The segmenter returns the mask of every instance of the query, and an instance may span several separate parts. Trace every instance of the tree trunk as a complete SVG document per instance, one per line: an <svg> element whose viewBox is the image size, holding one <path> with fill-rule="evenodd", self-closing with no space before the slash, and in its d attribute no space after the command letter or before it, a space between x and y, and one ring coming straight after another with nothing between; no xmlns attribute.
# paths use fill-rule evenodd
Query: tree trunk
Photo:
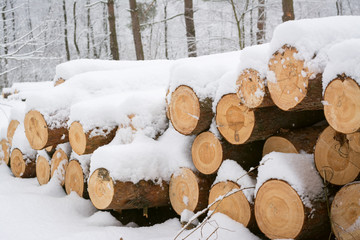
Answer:
<svg viewBox="0 0 360 240"><path fill-rule="evenodd" d="M70 53L68 41L68 36L67 21L66 4L66 0L63 0L63 9L64 25L64 37L65 45L66 57L67 61L70 61Z"/></svg>
<svg viewBox="0 0 360 240"><path fill-rule="evenodd" d="M77 24L76 7L76 2L77 4L76 0L74 0L73 5L73 11L74 27L74 34L73 38L74 44L78 57L80 57L80 52L77 42Z"/></svg>
<svg viewBox="0 0 360 240"><path fill-rule="evenodd" d="M130 9L132 22L132 28L133 36L135 47L137 60L144 60L143 45L142 46L141 32L138 15L138 10L136 4L136 0L129 0Z"/></svg>
<svg viewBox="0 0 360 240"><path fill-rule="evenodd" d="M230 1L232 8L234 16L236 23L238 33L238 37L239 47L240 50L243 49L242 40L242 35L243 37L242 30L240 24L240 20L237 14L236 8L235 4L233 0L230 0Z"/></svg>
<svg viewBox="0 0 360 240"><path fill-rule="evenodd" d="M16 147L13 151L12 149L10 160L10 164L11 170L15 177L28 178L32 178L36 176L36 172L35 159L30 158L21 152L21 150L17 148Z"/></svg>
<svg viewBox="0 0 360 240"><path fill-rule="evenodd" d="M119 60L119 51L117 39L116 26L116 21L114 7L114 0L108 0L107 4L108 8L108 16L110 35L110 48L113 61L114 60Z"/></svg>
<svg viewBox="0 0 360 240"><path fill-rule="evenodd" d="M3 8L2 6L2 14L1 12L2 17L3 27L3 31L4 55L5 55L4 62L4 70L3 79L4 79L2 87L7 87L9 86L8 77L7 73L6 73L8 65L8 60L6 56L7 55L8 55L8 34L7 24L6 9L7 4L4 4Z"/></svg>
<svg viewBox="0 0 360 240"><path fill-rule="evenodd" d="M66 169L68 165L69 160L68 159L69 157L65 151L60 148L57 150L56 150L52 157L51 162L51 178L56 177L57 177L62 187L65 183L65 175Z"/></svg>
<svg viewBox="0 0 360 240"><path fill-rule="evenodd" d="M258 12L257 31L256 35L257 43L257 44L261 44L265 42L266 32L266 19L265 4L266 0L258 0Z"/></svg>
<svg viewBox="0 0 360 240"><path fill-rule="evenodd" d="M188 57L197 57L196 40L196 36L195 32L194 19L193 14L194 16L193 5L193 1L191 0L184 0L184 13L185 19L186 31L188 50Z"/></svg>
<svg viewBox="0 0 360 240"><path fill-rule="evenodd" d="M224 160L229 159L236 161L243 169L248 170L252 167L257 166L262 157L261 152L264 142L262 141L256 141L248 144L236 145L231 144L224 140L218 139L213 133L209 132L203 132L196 137L192 145L192 150L191 148L193 162L198 171L205 175L216 173L218 169L221 165Z"/></svg>
<svg viewBox="0 0 360 240"><path fill-rule="evenodd" d="M69 194L73 191L77 193L80 197L87 199L89 199L89 196L87 188L87 175L86 170L88 173L90 166L88 165L84 167L86 167L85 172L81 164L78 159L74 159L69 162L69 163L66 169L65 178L65 189L67 194Z"/></svg>
<svg viewBox="0 0 360 240"><path fill-rule="evenodd" d="M9 145L12 146L12 140L16 130L19 124L20 124L19 121L15 120L11 120L8 126L7 133L7 137Z"/></svg>
<svg viewBox="0 0 360 240"><path fill-rule="evenodd" d="M285 22L290 20L294 20L295 18L293 4L293 0L282 0L282 6L283 12L282 21Z"/></svg>
<svg viewBox="0 0 360 240"><path fill-rule="evenodd" d="M7 140L6 139L2 139L0 142L0 162L2 161L7 165L9 165L10 147L10 146Z"/></svg>
<svg viewBox="0 0 360 240"><path fill-rule="evenodd" d="M45 156L38 153L37 159L36 162L36 176L39 183L41 185L47 184L50 180L51 172L51 163L49 155Z"/></svg>
<svg viewBox="0 0 360 240"><path fill-rule="evenodd" d="M168 31L167 14L167 1L164 6L164 40L165 54L165 58L168 59L169 59L168 52Z"/></svg>

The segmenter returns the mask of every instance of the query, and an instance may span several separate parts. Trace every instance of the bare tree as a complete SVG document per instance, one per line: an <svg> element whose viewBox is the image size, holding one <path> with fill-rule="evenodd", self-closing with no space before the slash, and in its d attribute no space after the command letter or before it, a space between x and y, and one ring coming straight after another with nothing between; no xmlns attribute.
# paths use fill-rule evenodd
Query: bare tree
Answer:
<svg viewBox="0 0 360 240"><path fill-rule="evenodd" d="M336 0L336 3L337 15L343 15L343 5L342 0Z"/></svg>
<svg viewBox="0 0 360 240"><path fill-rule="evenodd" d="M195 57L197 56L196 43L196 39L194 22L193 15L194 15L193 4L192 0L184 0L184 5L185 9L184 13L185 19L186 31L188 50L188 56L191 57Z"/></svg>
<svg viewBox="0 0 360 240"><path fill-rule="evenodd" d="M67 21L66 4L66 0L63 0L63 9L64 25L64 38L65 44L66 58L68 62L70 59L70 53L68 39Z"/></svg>
<svg viewBox="0 0 360 240"><path fill-rule="evenodd" d="M4 6L2 8L2 13L1 11L3 26L3 33L4 53L5 57L7 55L9 50L8 49L8 35L6 11L6 4L4 4ZM1 71L5 72L2 74L4 79L2 86L5 87L9 86L8 85L8 80L6 70L7 64L8 66L8 62L7 58L4 58L4 61L5 69Z"/></svg>
<svg viewBox="0 0 360 240"><path fill-rule="evenodd" d="M290 20L294 20L295 18L293 4L293 0L282 0L282 6L283 12L282 21L285 22Z"/></svg>
<svg viewBox="0 0 360 240"><path fill-rule="evenodd" d="M265 1L267 0L258 0L258 12L257 31L256 36L257 44L259 44L264 43L265 39L266 30L266 18L265 5Z"/></svg>
<svg viewBox="0 0 360 240"><path fill-rule="evenodd" d="M168 59L169 59L168 52L168 30L167 13L167 8L168 4L166 0L165 0L164 7L164 36L165 58Z"/></svg>
<svg viewBox="0 0 360 240"><path fill-rule="evenodd" d="M135 46L136 56L137 60L144 60L144 55L142 42L140 28L138 13L138 9L136 4L136 0L129 0L130 9L132 22L132 26L133 38Z"/></svg>
<svg viewBox="0 0 360 240"><path fill-rule="evenodd" d="M74 27L73 39L75 48L78 56L80 57L80 52L77 42L77 24L76 7L76 2L77 4L76 0L74 0L73 3L73 11Z"/></svg>
<svg viewBox="0 0 360 240"><path fill-rule="evenodd" d="M116 21L114 7L114 0L108 0L107 4L108 8L108 16L110 35L110 49L113 61L114 60L119 60L119 51L117 39L116 28Z"/></svg>

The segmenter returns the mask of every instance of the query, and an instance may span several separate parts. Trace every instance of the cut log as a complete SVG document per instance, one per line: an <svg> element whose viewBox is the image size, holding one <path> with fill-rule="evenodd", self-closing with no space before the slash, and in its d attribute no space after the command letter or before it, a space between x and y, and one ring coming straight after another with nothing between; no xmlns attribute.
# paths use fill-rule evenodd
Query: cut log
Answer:
<svg viewBox="0 0 360 240"><path fill-rule="evenodd" d="M360 239L360 230L359 226L360 212L360 205L359 201L360 197L360 182L355 182L345 186L336 194L331 206L331 219L332 229L337 239L345 240L349 240Z"/></svg>
<svg viewBox="0 0 360 240"><path fill-rule="evenodd" d="M259 108L264 107L275 106L272 100L269 92L265 82L265 79L261 77L258 71L254 69L244 69L240 74L238 78L236 83L237 87L237 94L242 104L249 108Z"/></svg>
<svg viewBox="0 0 360 240"><path fill-rule="evenodd" d="M268 138L265 142L263 150L263 156L273 151L277 152L288 153L300 153L301 150L307 153L313 153L315 145L319 135L324 129L327 126L312 126L312 127L290 130L281 130L281 132L275 136Z"/></svg>
<svg viewBox="0 0 360 240"><path fill-rule="evenodd" d="M69 141L68 136L68 131L66 127L58 128L50 128L51 123L47 123L43 115L39 112L35 110L30 110L25 116L24 124L26 136L30 144L33 149L40 150L49 146L67 142Z"/></svg>
<svg viewBox="0 0 360 240"><path fill-rule="evenodd" d="M69 162L69 163L66 169L65 178L65 189L67 194L69 194L73 191L75 192L81 197L88 199L89 197L87 189L87 178L79 161L75 159L74 159Z"/></svg>
<svg viewBox="0 0 360 240"><path fill-rule="evenodd" d="M318 74L315 79L310 79L311 74L304 65L304 61L297 58L298 51L295 47L284 45L280 50L274 53L268 64L270 75L267 82L269 91L273 102L281 109L285 111L294 110L318 110L323 108L321 101L322 99L322 75Z"/></svg>
<svg viewBox="0 0 360 240"><path fill-rule="evenodd" d="M209 132L205 132L198 135L195 139L192 145L192 159L195 166L200 173L207 174L212 174L216 172L224 160L231 159L237 161L244 169L248 170L252 167L257 166L261 158L261 150L263 147L263 141L256 141L248 144L238 145L233 145L223 140L218 139L213 133Z"/></svg>
<svg viewBox="0 0 360 240"><path fill-rule="evenodd" d="M72 149L79 155L88 154L92 153L99 147L110 143L116 135L117 127L114 127L110 130L104 130L102 134L93 134L100 129L96 128L91 130L85 133L82 126L80 122L73 122L70 127L69 132L69 138Z"/></svg>
<svg viewBox="0 0 360 240"><path fill-rule="evenodd" d="M2 161L7 165L9 165L10 147L8 141L6 139L2 139L0 142L0 148L1 146L0 153L0 161Z"/></svg>
<svg viewBox="0 0 360 240"><path fill-rule="evenodd" d="M202 101L199 100L195 93L190 87L182 85L180 86L172 93L170 105L170 119L175 129L182 134L187 135L195 135L207 130L210 126L213 117L212 106L212 101L208 98Z"/></svg>
<svg viewBox="0 0 360 240"><path fill-rule="evenodd" d="M229 94L222 97L216 108L216 118L215 118L218 129L222 136L229 142L233 144L241 144L258 140L263 140L272 135L282 128L296 128L309 126L324 119L324 115L322 110L312 111L301 111L289 112L283 111L275 107L271 107L254 109L250 109L243 105L239 105L239 100L235 94Z"/></svg>
<svg viewBox="0 0 360 240"><path fill-rule="evenodd" d="M55 87L65 82L65 80L64 79L60 77L59 79L54 82L54 87Z"/></svg>
<svg viewBox="0 0 360 240"><path fill-rule="evenodd" d="M15 177L27 178L31 178L36 176L36 172L35 159L32 159L22 153L19 149L15 148L11 153L10 165L12 172L13 173Z"/></svg>
<svg viewBox="0 0 360 240"><path fill-rule="evenodd" d="M142 180L137 183L129 182L114 181L110 176L109 171L103 168L101 168L94 171L90 177L88 189L90 198L95 207L102 210L109 209L120 210L125 209L148 208L152 207L169 206L169 190L168 183L162 180L161 184L157 184L152 181L148 181Z"/></svg>
<svg viewBox="0 0 360 240"><path fill-rule="evenodd" d="M53 146L49 146L45 148L45 150L51 157L56 150L56 146L58 145L51 145Z"/></svg>
<svg viewBox="0 0 360 240"><path fill-rule="evenodd" d="M349 145L352 150L356 152L359 152L360 154L360 132L355 132L357 133L347 134L347 138L349 142Z"/></svg>
<svg viewBox="0 0 360 240"><path fill-rule="evenodd" d="M42 154L38 154L36 162L36 176L39 183L41 185L47 184L50 180L51 170L51 165L50 161L49 156L45 156Z"/></svg>
<svg viewBox="0 0 360 240"><path fill-rule="evenodd" d="M176 213L180 215L186 209L192 212L196 212L203 209L207 207L210 187L214 179L213 177L206 176L199 174L195 173L191 170L187 168L181 168L179 172L172 175L170 182L169 192L171 204Z"/></svg>
<svg viewBox="0 0 360 240"><path fill-rule="evenodd" d="M325 116L328 122L336 131L348 134L348 133L352 133L360 130L360 86L352 79L348 77L344 76L345 77L339 77L330 82L326 88L324 93L324 97L325 103L324 110Z"/></svg>
<svg viewBox="0 0 360 240"><path fill-rule="evenodd" d="M330 125L321 133L317 141L315 148L315 156L314 154L316 168L320 174L326 181L336 185L342 185L346 184L355 180L359 174L360 170L360 153L353 150L350 146L345 134L337 133Z"/></svg>
<svg viewBox="0 0 360 240"><path fill-rule="evenodd" d="M210 211L211 210L215 212L219 212L224 214L236 221L242 224L246 227L250 227L254 223L253 206L248 200L242 191L239 191L230 195L219 201L210 207ZM220 182L216 184L211 188L209 196L209 205L213 203L217 199L222 196L224 196L230 192L237 189L241 189L241 186L231 181L225 182Z"/></svg>
<svg viewBox="0 0 360 240"><path fill-rule="evenodd" d="M60 149L56 150L52 157L51 162L51 177L52 179L55 175L57 177L62 187L63 185L64 187L65 178L65 174L68 163L68 156L65 152L65 151L59 148Z"/></svg>
<svg viewBox="0 0 360 240"><path fill-rule="evenodd" d="M315 199L312 202L312 209L306 207L298 194L287 182L280 180L269 180L261 186L257 193L255 201L255 218L260 229L268 238L273 239L323 239L320 237L328 236L329 232L329 228L326 204L325 203Z"/></svg>
<svg viewBox="0 0 360 240"><path fill-rule="evenodd" d="M10 145L11 147L12 143L12 140L15 132L19 124L19 121L15 120L11 120L8 126L7 133L7 138Z"/></svg>

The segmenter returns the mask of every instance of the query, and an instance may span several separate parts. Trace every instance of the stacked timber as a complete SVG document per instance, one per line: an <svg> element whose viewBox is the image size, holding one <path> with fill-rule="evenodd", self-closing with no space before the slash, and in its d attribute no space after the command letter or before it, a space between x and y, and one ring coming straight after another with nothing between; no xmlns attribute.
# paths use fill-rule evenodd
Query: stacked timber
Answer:
<svg viewBox="0 0 360 240"><path fill-rule="evenodd" d="M56 150L53 155L51 159L50 172L50 178L56 177L62 187L65 183L65 174L69 161L70 154L71 152L71 148L69 143L63 143L65 144L61 144L57 145Z"/></svg>
<svg viewBox="0 0 360 240"><path fill-rule="evenodd" d="M9 88L4 88L2 94L4 99L8 98L12 100L18 100L25 101L28 97L37 92L38 93L50 89L53 85L51 81L46 81L42 82L19 82L13 83L13 85Z"/></svg>
<svg viewBox="0 0 360 240"><path fill-rule="evenodd" d="M51 174L51 158L48 153L44 150L40 150L37 152L36 163L36 176L39 183L41 185L47 184L50 180Z"/></svg>

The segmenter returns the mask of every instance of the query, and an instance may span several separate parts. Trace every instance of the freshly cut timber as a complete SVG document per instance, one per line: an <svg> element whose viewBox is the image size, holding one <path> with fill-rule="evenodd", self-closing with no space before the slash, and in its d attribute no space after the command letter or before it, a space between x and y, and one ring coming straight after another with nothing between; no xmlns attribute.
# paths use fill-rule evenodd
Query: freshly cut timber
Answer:
<svg viewBox="0 0 360 240"><path fill-rule="evenodd" d="M258 140L263 140L272 135L282 128L296 128L309 126L324 119L323 110L311 111L304 111L286 112L274 107L251 109L243 105L239 105L239 100L235 94L229 94L222 97L216 107L216 118L215 118L218 129L220 133L226 140L232 144L242 144Z"/></svg>
<svg viewBox="0 0 360 240"><path fill-rule="evenodd" d="M210 187L213 181L213 177L209 177L194 173L193 171L187 168L181 168L179 172L172 175L170 182L169 192L171 204L176 213L180 215L186 209L192 212L195 212L203 209L207 207Z"/></svg>
<svg viewBox="0 0 360 240"><path fill-rule="evenodd" d="M284 45L280 50L274 53L268 64L269 69L272 76L268 78L267 85L273 102L281 109L285 111L294 110L318 110L323 108L321 101L322 99L322 81L321 74L318 74L314 79L310 79L311 74L309 71L304 65L304 61L297 58L298 51L295 47Z"/></svg>
<svg viewBox="0 0 360 240"><path fill-rule="evenodd" d="M35 159L31 159L21 152L19 149L15 148L11 153L10 165L12 172L13 173L15 177L28 178L30 178L35 177L36 173Z"/></svg>
<svg viewBox="0 0 360 240"><path fill-rule="evenodd" d="M244 69L240 74L238 78L236 83L237 87L237 94L242 104L249 108L258 108L263 107L274 106L274 105L267 87L266 86L264 78L261 78L260 74L257 70L253 69Z"/></svg>
<svg viewBox="0 0 360 240"><path fill-rule="evenodd" d="M70 127L69 132L69 136L70 144L72 148L76 153L80 155L93 153L98 147L105 145L111 142L116 135L117 127L114 127L110 130L104 130L102 135L94 135L92 134L100 129L95 128L87 132L84 131L81 123L77 122L73 122Z"/></svg>
<svg viewBox="0 0 360 240"><path fill-rule="evenodd" d="M171 95L170 108L170 119L175 129L182 134L187 135L195 135L203 131L207 130L210 126L213 117L212 106L212 101L208 98L202 101L200 101L196 94L190 87L182 85L177 88Z"/></svg>
<svg viewBox="0 0 360 240"><path fill-rule="evenodd" d="M242 224L246 227L248 227L254 223L253 206L248 200L242 191L239 191L235 193L230 195L219 201L210 207L210 211L219 212L224 214L236 221ZM213 203L217 199L222 196L224 196L230 192L236 190L241 189L241 186L240 186L234 182L230 181L220 182L216 184L211 188L209 196L209 205Z"/></svg>
<svg viewBox="0 0 360 240"><path fill-rule="evenodd" d="M55 87L65 82L66 81L62 78L59 78L59 79L55 81L54 86Z"/></svg>
<svg viewBox="0 0 360 240"><path fill-rule="evenodd" d="M280 133L267 139L265 142L263 150L263 156L273 151L277 152L288 153L300 153L301 150L307 153L314 153L314 147L318 138L319 134L323 131L326 126L311 126L311 127L289 130L281 129Z"/></svg>
<svg viewBox="0 0 360 240"><path fill-rule="evenodd" d="M359 131L360 127L360 86L354 80L350 78L345 76L341 77L339 77L331 81L328 85L325 90L324 97L325 102L324 109L325 116L328 122L336 131L348 134L354 132Z"/></svg>
<svg viewBox="0 0 360 240"><path fill-rule="evenodd" d="M318 240L323 236L329 234L328 227L329 229L326 203L319 200L313 199L311 203L313 207L312 209L306 207L299 195L288 183L282 180L269 180L260 187L257 193L255 201L255 213L256 221L261 231L270 239L312 239L315 235Z"/></svg>
<svg viewBox="0 0 360 240"><path fill-rule="evenodd" d="M334 130L330 125L321 133L317 141L315 148L315 152L314 156L315 162L316 167L321 176L328 182L335 185L342 185L346 184L355 180L359 174L360 170L360 153L353 150L350 146L345 134L339 133Z"/></svg>
<svg viewBox="0 0 360 240"><path fill-rule="evenodd" d="M8 141L6 139L2 139L0 142L1 149L0 150L0 161L4 161L6 165L9 165L9 160L10 152L9 152L10 150Z"/></svg>
<svg viewBox="0 0 360 240"><path fill-rule="evenodd" d="M59 128L50 128L51 123L46 123L44 116L40 112L35 110L30 110L25 116L24 124L26 136L30 144L33 149L40 150L49 146L67 142L69 141L68 136L68 132L67 128L63 127Z"/></svg>
<svg viewBox="0 0 360 240"><path fill-rule="evenodd" d="M357 133L347 134L347 138L349 142L350 147L353 151L358 152L360 153L360 132L355 132Z"/></svg>
<svg viewBox="0 0 360 240"><path fill-rule="evenodd" d="M80 197L87 198L88 198L87 183L87 178L86 178L80 163L78 160L74 159L69 162L69 163L66 169L65 178L65 189L67 194L69 194L73 191L77 193Z"/></svg>
<svg viewBox="0 0 360 240"><path fill-rule="evenodd" d="M125 209L148 208L152 207L169 206L169 185L163 180L161 184L157 184L152 181L148 181L142 180L137 183L130 182L114 181L110 176L109 171L103 168L101 168L94 171L90 176L88 188L90 198L95 207L102 210L109 209L120 210Z"/></svg>
<svg viewBox="0 0 360 240"><path fill-rule="evenodd" d="M209 132L203 132L196 137L192 145L192 159L194 164L198 171L204 174L212 174L216 172L220 166L223 160L230 159L237 161L244 169L248 170L252 167L256 167L261 159L261 150L263 147L263 141L256 141L248 144L238 145L233 145L224 140L217 138L213 133Z"/></svg>
<svg viewBox="0 0 360 240"><path fill-rule="evenodd" d="M68 164L68 157L64 150L63 151L60 147L58 150L56 150L52 157L51 162L51 178L53 178L55 173L55 175L58 179L60 182L61 186L64 186L65 176L66 169Z"/></svg>
<svg viewBox="0 0 360 240"><path fill-rule="evenodd" d="M15 120L11 120L8 126L7 133L7 138L11 147L12 144L12 140L16 130L19 124L19 121Z"/></svg>
<svg viewBox="0 0 360 240"><path fill-rule="evenodd" d="M45 150L51 157L56 150L56 146L58 145L51 145L53 146L49 146L45 148Z"/></svg>
<svg viewBox="0 0 360 240"><path fill-rule="evenodd" d="M36 176L39 183L41 185L47 184L50 180L51 170L51 164L48 158L45 157L47 156L38 155L36 162Z"/></svg>
<svg viewBox="0 0 360 240"><path fill-rule="evenodd" d="M340 191L336 194L331 206L331 217L332 229L337 239L346 240L360 239L360 230L359 226L360 210L360 205L359 201L360 197L360 182L354 182L342 187Z"/></svg>

